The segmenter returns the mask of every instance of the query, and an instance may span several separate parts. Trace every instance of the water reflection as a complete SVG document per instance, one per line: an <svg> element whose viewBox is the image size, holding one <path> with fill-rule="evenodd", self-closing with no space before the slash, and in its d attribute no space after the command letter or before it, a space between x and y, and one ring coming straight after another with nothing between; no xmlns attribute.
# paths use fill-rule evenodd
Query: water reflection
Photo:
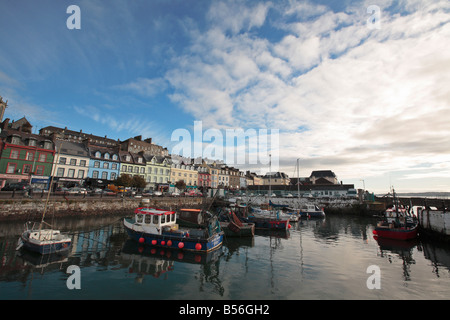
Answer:
<svg viewBox="0 0 450 320"><path fill-rule="evenodd" d="M413 257L413 249L418 246L419 242L416 238L409 241L403 241L399 240L389 239L374 237L377 242L379 246L379 251L377 255L388 260L392 264L395 256L401 259L402 263L402 276L404 281L411 281L411 265L415 264L416 262Z"/></svg>
<svg viewBox="0 0 450 320"><path fill-rule="evenodd" d="M450 277L450 247L433 241L422 239L415 241L393 241L385 239L372 240L371 234L376 222L365 218L351 217L330 217L320 220L303 220L294 224L288 233L262 233L258 231L254 238L226 238L221 249L206 254L141 246L128 238L121 222L116 216L108 219L67 219L60 222L58 228L69 232L73 239L72 250L65 255L41 256L23 250L15 251L18 237L22 231L23 223L0 224L0 298L9 298L9 292L2 289L17 281L22 290L16 289L15 297L22 298L24 288L30 289L35 273L49 279L54 272L62 274L58 277L62 290L53 294L59 298L72 297L65 286L67 266L76 265L82 268L95 267L87 273L82 273L84 277L98 278L100 271L116 272L113 277L123 280L126 285L136 285L146 290L148 286L165 286L160 298L172 298L174 285L182 292L192 291L192 298L205 296L211 292L211 298L241 298L245 292L247 298L261 297L263 292L267 292L267 298L301 297L304 292L315 294L331 283L338 288L341 284L339 279L344 279L349 283L361 266L352 266L351 263L378 263L372 258L385 259L393 267L382 272L391 272L391 277L417 284L421 291L418 296L426 295L429 279L442 279L441 286L448 284ZM34 281L33 292L40 292L36 287L47 285ZM109 273L104 272L104 285L109 281ZM132 289L124 287L131 297L135 294ZM159 284L154 283L157 279L170 280ZM287 274L286 270L295 270L293 274ZM144 283L146 277L154 282ZM333 298L336 293L332 292L329 296ZM413 265L414 277L410 273ZM347 254L351 262L345 258Z"/></svg>

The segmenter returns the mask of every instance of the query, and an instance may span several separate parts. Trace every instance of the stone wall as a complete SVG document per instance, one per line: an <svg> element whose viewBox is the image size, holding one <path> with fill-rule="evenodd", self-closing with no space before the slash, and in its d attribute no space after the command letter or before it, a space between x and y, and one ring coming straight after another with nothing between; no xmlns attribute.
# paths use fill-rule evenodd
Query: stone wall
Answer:
<svg viewBox="0 0 450 320"><path fill-rule="evenodd" d="M88 216L103 215L132 215L135 209L140 206L148 206L166 209L175 210L182 207L190 207L201 208L204 202L209 200L204 198L163 198L136 199L134 198L112 199L89 199L49 200L46 211L46 217ZM23 200L0 200L0 221L25 220L23 221L40 219L44 212L46 199L36 199Z"/></svg>

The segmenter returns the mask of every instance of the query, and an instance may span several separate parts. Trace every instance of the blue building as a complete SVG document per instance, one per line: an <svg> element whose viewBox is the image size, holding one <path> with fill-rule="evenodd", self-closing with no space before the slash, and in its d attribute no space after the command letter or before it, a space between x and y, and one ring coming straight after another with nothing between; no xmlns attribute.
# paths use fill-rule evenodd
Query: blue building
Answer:
<svg viewBox="0 0 450 320"><path fill-rule="evenodd" d="M90 181L90 185L94 187L97 186L105 186L110 183L114 180L118 178L120 171L120 164L119 152L118 148L102 146L98 145L89 145L89 153L90 157L88 173L87 175Z"/></svg>

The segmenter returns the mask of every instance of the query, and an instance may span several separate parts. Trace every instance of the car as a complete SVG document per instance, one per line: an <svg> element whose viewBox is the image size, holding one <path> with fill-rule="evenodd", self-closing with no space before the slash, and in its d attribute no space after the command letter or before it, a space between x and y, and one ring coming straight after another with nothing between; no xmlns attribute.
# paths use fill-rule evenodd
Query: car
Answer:
<svg viewBox="0 0 450 320"><path fill-rule="evenodd" d="M1 190L4 191L23 191L31 189L31 187L28 182L20 182L18 183L11 183L4 186Z"/></svg>
<svg viewBox="0 0 450 320"><path fill-rule="evenodd" d="M87 190L84 188L76 187L72 187L74 188L69 189L68 193L73 194L87 194Z"/></svg>
<svg viewBox="0 0 450 320"><path fill-rule="evenodd" d="M156 196L162 196L162 192L160 191L155 191L153 194Z"/></svg>

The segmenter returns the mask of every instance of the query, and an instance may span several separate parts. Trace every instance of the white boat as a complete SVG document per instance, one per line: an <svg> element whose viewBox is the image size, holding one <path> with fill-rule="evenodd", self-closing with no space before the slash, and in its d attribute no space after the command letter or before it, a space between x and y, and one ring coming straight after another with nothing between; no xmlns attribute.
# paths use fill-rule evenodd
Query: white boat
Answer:
<svg viewBox="0 0 450 320"><path fill-rule="evenodd" d="M63 252L69 250L72 240L69 236L62 234L59 230L49 229L42 229L41 225L36 228L34 224L31 228L27 228L22 234L19 240L17 249L19 249L23 246L25 249L42 254L49 254Z"/></svg>
<svg viewBox="0 0 450 320"><path fill-rule="evenodd" d="M323 209L320 209L317 205L309 204L303 204L299 210L300 217L303 218L323 218L325 217L325 213Z"/></svg>

